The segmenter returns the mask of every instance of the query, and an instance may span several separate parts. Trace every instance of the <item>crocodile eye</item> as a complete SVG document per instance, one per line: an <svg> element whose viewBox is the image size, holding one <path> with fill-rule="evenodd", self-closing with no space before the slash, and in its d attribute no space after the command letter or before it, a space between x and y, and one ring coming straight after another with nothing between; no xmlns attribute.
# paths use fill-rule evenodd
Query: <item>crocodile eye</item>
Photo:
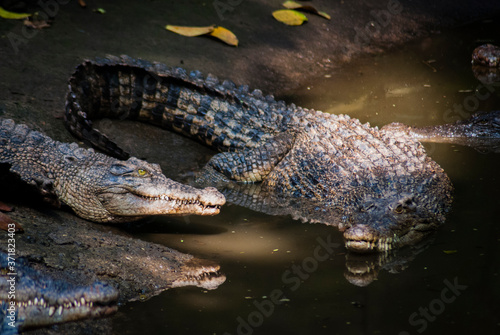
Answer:
<svg viewBox="0 0 500 335"><path fill-rule="evenodd" d="M145 176L147 174L146 170L142 169L138 169L137 172L139 175L140 176Z"/></svg>
<svg viewBox="0 0 500 335"><path fill-rule="evenodd" d="M399 204L394 208L393 212L394 211L396 214L400 214L404 212L404 208L403 205Z"/></svg>

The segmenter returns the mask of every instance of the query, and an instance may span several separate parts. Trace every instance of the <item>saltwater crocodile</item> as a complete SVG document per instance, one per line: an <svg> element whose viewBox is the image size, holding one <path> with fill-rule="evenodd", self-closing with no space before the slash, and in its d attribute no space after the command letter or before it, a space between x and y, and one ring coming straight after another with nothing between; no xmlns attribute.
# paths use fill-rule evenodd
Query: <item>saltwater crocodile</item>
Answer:
<svg viewBox="0 0 500 335"><path fill-rule="evenodd" d="M87 318L100 317L117 312L118 290L106 283L96 282L86 285L71 283L67 280L56 280L30 267L25 259L16 258L10 258L6 252L0 251L0 334L15 334L20 331L31 328L35 328Z"/></svg>
<svg viewBox="0 0 500 335"><path fill-rule="evenodd" d="M144 216L168 214L184 214L213 215L218 213L226 199L214 188L198 189L172 181L163 175L159 166L132 157L125 161L121 161L89 149L80 148L76 143L68 144L55 141L48 137L23 125L16 125L11 119L0 120L0 164L10 165L10 171L24 181L36 187L46 199L57 204L64 203L70 206L80 217L97 222L119 222L135 220Z"/></svg>
<svg viewBox="0 0 500 335"><path fill-rule="evenodd" d="M249 91L247 86L236 87L231 81L220 82L213 76L204 77L198 72L188 73L182 69L122 56L83 62L70 79L66 108L66 124L71 132L110 154L126 160L128 155L92 126L91 119L110 117L137 119L155 124L198 140L222 153L215 155L205 167L201 180L248 183L259 183L259 195L252 195L252 203L277 203L304 199L313 203L312 211L330 213L327 224L336 225L343 230L347 249L355 251L386 251L392 248L417 242L443 222L451 203L451 182L441 167L427 156L422 145L403 131L380 130L344 115L332 115L287 104L270 96L264 97L259 90Z"/></svg>

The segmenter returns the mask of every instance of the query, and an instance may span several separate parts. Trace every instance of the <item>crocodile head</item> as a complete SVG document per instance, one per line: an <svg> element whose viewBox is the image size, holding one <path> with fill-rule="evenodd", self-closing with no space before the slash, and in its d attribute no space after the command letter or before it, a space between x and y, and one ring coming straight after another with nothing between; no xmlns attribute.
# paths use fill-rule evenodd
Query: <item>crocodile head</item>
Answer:
<svg viewBox="0 0 500 335"><path fill-rule="evenodd" d="M500 111L493 111L489 112L479 112L472 115L469 119L460 121L454 124L455 128L464 128L463 132L467 137L480 138L500 138Z"/></svg>
<svg viewBox="0 0 500 335"><path fill-rule="evenodd" d="M417 243L436 229L444 221L446 213L449 209L451 204L451 183L436 183L440 176L433 177L419 183L407 184L395 183L394 187L407 187L401 191L394 191L377 195L366 196L363 200L356 213L352 215L350 223L346 225L344 233L345 246L350 251L363 253L376 252L386 252L396 248ZM443 173L440 178L448 178Z"/></svg>
<svg viewBox="0 0 500 335"><path fill-rule="evenodd" d="M35 328L88 318L99 317L114 313L117 309L118 291L113 287L105 283L97 282L87 286L71 284L67 281L52 278L35 270L22 260L18 261L15 266L16 273L12 274L8 266L6 254L2 252L0 279L0 305L5 311L5 318L4 323L15 320L14 324L21 329ZM12 284L15 280L14 293Z"/></svg>
<svg viewBox="0 0 500 335"><path fill-rule="evenodd" d="M135 220L142 217L154 215L214 215L219 213L221 207L225 202L225 197L214 188L199 189L178 183L165 177L158 164L151 164L133 157L125 161L119 160L95 153L99 157L92 163L77 169L77 173L72 173L58 189L65 190L58 196L79 215L86 219L97 222L119 222Z"/></svg>
<svg viewBox="0 0 500 335"><path fill-rule="evenodd" d="M345 245L348 250L356 252L384 252L407 244L414 241L419 241L428 233L436 229L437 223L432 221L431 218L417 214L417 204L411 196L405 195L396 200L390 199L378 199L378 201L370 201L360 208L360 212L354 216L355 223L349 226L344 232Z"/></svg>

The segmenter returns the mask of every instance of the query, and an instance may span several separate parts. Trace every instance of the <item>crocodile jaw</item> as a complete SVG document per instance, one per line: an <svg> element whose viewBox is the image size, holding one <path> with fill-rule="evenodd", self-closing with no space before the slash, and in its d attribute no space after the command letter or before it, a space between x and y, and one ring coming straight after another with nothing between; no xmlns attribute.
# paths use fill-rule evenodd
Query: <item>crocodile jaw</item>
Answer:
<svg viewBox="0 0 500 335"><path fill-rule="evenodd" d="M345 230L344 233L345 247L350 251L360 253L389 252L394 249L407 245L411 245L417 243L432 232L436 230L440 221L422 220L417 222L413 221L409 223L389 226L388 229L378 229L377 225L365 224L356 224Z"/></svg>
<svg viewBox="0 0 500 335"><path fill-rule="evenodd" d="M220 266L210 261L201 259L191 259L182 266L182 273L185 274L183 278L179 279L172 283L173 288L177 287L194 286L209 290L215 289L225 282L226 276L220 272Z"/></svg>
<svg viewBox="0 0 500 335"><path fill-rule="evenodd" d="M361 253L380 252L387 252L394 248L397 244L398 238L396 234L389 236L383 236L365 225L357 225L347 229L344 233L345 247L350 251Z"/></svg>
<svg viewBox="0 0 500 335"><path fill-rule="evenodd" d="M100 193L98 197L102 205L110 214L106 221L123 221L129 219L133 220L144 216L157 215L215 215L219 213L221 207L225 202L225 197L214 188L197 189L185 186L171 181L172 185L164 192L160 189L152 187L133 189L118 187L109 188Z"/></svg>
<svg viewBox="0 0 500 335"><path fill-rule="evenodd" d="M100 317L112 314L117 311L117 303L119 294L116 289L105 283L95 283L88 287L69 288L64 290L58 295L58 287L52 287L53 291L42 293L37 291L33 294L25 293L21 289L15 302L18 315L22 320L21 327L23 330L72 321L93 317Z"/></svg>
<svg viewBox="0 0 500 335"><path fill-rule="evenodd" d="M105 305L99 305L95 303L89 302L82 304L76 300L73 302L68 302L68 305L52 305L46 304L43 306L34 304L34 301L30 300L31 301L20 301L16 302L16 305L19 315L27 315L21 329L37 328L55 324L68 322L82 319L102 317L108 315L114 314L118 309L116 302Z"/></svg>

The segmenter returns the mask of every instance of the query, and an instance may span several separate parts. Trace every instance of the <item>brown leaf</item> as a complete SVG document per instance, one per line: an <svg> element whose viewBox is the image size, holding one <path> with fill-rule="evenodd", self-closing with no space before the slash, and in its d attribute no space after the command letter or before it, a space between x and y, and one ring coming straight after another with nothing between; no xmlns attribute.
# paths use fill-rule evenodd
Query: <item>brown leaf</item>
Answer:
<svg viewBox="0 0 500 335"><path fill-rule="evenodd" d="M23 21L24 25L30 28L35 29L41 29L50 27L50 25L47 21L39 19L28 18Z"/></svg>
<svg viewBox="0 0 500 335"><path fill-rule="evenodd" d="M20 233L24 232L24 230L22 226L13 220L7 215L0 212L0 229L6 231L8 231L10 227L9 228L9 224L11 227L13 223L14 226L14 229L16 233Z"/></svg>
<svg viewBox="0 0 500 335"><path fill-rule="evenodd" d="M330 15L322 11L317 10L316 8L310 5L303 5L294 1L286 1L282 4L285 8L292 9L298 9L313 13L323 17L329 20L331 19Z"/></svg>
<svg viewBox="0 0 500 335"><path fill-rule="evenodd" d="M13 210L14 209L10 206L0 201L0 211L9 212Z"/></svg>

